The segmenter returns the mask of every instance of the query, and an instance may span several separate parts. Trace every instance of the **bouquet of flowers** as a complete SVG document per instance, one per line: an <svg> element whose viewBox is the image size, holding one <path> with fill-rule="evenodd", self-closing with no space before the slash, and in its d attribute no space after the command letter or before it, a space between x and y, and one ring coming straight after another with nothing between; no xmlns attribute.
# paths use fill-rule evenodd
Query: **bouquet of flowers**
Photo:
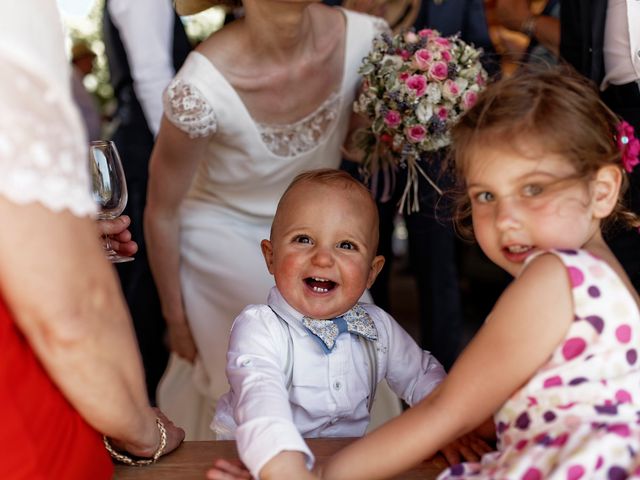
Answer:
<svg viewBox="0 0 640 480"><path fill-rule="evenodd" d="M450 144L450 128L462 114L476 103L477 95L487 82L487 74L479 60L481 51L465 43L457 36L443 37L436 30L424 29L417 32L409 31L392 36L386 33L375 38L370 54L364 59L359 71L363 78L363 88L354 106L355 112L362 114L370 120L370 126L356 134L356 141L365 154L362 167L366 178L380 171L391 173L396 167L407 168L407 183L400 202L401 211L407 203L410 211L419 210L417 193L418 175L423 175L438 192L442 193L420 165L435 157L434 152Z"/></svg>

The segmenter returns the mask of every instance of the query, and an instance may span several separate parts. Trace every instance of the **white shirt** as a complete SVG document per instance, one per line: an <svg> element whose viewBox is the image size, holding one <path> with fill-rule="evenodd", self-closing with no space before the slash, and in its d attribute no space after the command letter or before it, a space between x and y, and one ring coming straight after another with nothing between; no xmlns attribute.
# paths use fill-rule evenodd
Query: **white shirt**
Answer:
<svg viewBox="0 0 640 480"><path fill-rule="evenodd" d="M640 0L609 0L607 8L603 48L604 56L605 76L601 85L602 91L610 84L621 85L640 80Z"/></svg>
<svg viewBox="0 0 640 480"><path fill-rule="evenodd" d="M232 389L218 400L213 428L226 439L236 426L235 436L240 457L255 478L264 465L277 454L285 450L305 452L309 468L315 459L302 437L351 437L364 435L370 417L367 402L370 390L366 351L353 334L339 335L332 353L326 354L301 322L303 315L288 305L275 286L269 294L268 305L250 305L235 319L230 336L226 373ZM446 375L442 366L429 352L423 351L400 325L384 311L372 304L363 304L379 331L376 347L378 367L378 382L385 378L393 391L410 405L415 404L432 391ZM288 354L293 362L292 387L287 391L286 366ZM271 307L287 322L289 329L276 316ZM289 330L294 351L289 353Z"/></svg>
<svg viewBox="0 0 640 480"><path fill-rule="evenodd" d="M134 84L134 89L151 132L156 135L158 131L163 112L162 95L164 90L175 75L172 52L174 12L170 0L110 0L107 4L107 8L114 24L118 29L126 54Z"/></svg>

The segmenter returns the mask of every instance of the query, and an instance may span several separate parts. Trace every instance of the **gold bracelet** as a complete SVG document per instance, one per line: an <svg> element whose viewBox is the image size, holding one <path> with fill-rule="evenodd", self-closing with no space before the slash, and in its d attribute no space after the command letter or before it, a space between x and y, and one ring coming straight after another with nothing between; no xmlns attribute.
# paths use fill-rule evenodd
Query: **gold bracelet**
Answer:
<svg viewBox="0 0 640 480"><path fill-rule="evenodd" d="M152 458L146 459L139 459L135 460L128 456L116 451L110 443L108 437L103 435L103 442L106 449L109 453L111 457L120 462L132 466L145 466L156 462L163 453L167 442L167 434L163 422L156 416L156 422L160 435L160 443Z"/></svg>
<svg viewBox="0 0 640 480"><path fill-rule="evenodd" d="M536 15L530 15L521 23L520 31L526 35L531 39L535 34L536 25L538 18Z"/></svg>

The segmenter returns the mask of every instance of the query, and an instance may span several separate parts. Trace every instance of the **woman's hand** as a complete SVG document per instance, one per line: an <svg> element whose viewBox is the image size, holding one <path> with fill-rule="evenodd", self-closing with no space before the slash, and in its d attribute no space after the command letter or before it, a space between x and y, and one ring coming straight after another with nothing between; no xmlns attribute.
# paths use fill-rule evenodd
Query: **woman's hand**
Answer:
<svg viewBox="0 0 640 480"><path fill-rule="evenodd" d="M191 363L194 363L197 353L197 349L190 327L185 317L180 321L174 321L167 318L167 331L169 347L170 350Z"/></svg>
<svg viewBox="0 0 640 480"><path fill-rule="evenodd" d="M101 237L109 236L112 248L119 254L125 256L133 256L138 250L138 246L136 242L132 240L131 232L128 230L131 220L127 215L123 215L111 220L97 220L96 224Z"/></svg>
<svg viewBox="0 0 640 480"><path fill-rule="evenodd" d="M185 433L183 429L175 425L157 408L153 408L153 413L155 417L149 417L154 419L153 424L147 425L149 432L141 432L141 440L135 443L129 442L122 442L115 439L110 439L112 445L117 451L130 454L137 457L144 458L152 458L160 446L161 439L160 434L155 418L156 417L160 419L166 431L166 443L161 455L161 457L175 450L183 441L185 437ZM149 437L149 440L142 440L142 437Z"/></svg>

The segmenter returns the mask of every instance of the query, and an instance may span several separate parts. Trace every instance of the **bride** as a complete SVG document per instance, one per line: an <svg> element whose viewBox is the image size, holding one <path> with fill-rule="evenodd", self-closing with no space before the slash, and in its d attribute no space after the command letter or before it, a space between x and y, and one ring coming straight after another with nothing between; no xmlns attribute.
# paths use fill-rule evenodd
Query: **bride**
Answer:
<svg viewBox="0 0 640 480"><path fill-rule="evenodd" d="M187 440L213 438L209 427L217 398L227 390L225 368L228 333L235 318L247 304L263 302L273 282L261 258L260 241L268 236L277 202L289 182L303 170L340 165L341 147L348 133L353 101L359 82L357 70L375 35L388 28L382 19L327 6L312 0L244 0L245 16L214 33L193 51L164 94L164 116L150 164L150 179L145 224L150 262L160 294L163 312L167 322L172 359L158 391L158 404L187 431ZM178 14L192 14L219 3L215 0L176 0Z"/></svg>

